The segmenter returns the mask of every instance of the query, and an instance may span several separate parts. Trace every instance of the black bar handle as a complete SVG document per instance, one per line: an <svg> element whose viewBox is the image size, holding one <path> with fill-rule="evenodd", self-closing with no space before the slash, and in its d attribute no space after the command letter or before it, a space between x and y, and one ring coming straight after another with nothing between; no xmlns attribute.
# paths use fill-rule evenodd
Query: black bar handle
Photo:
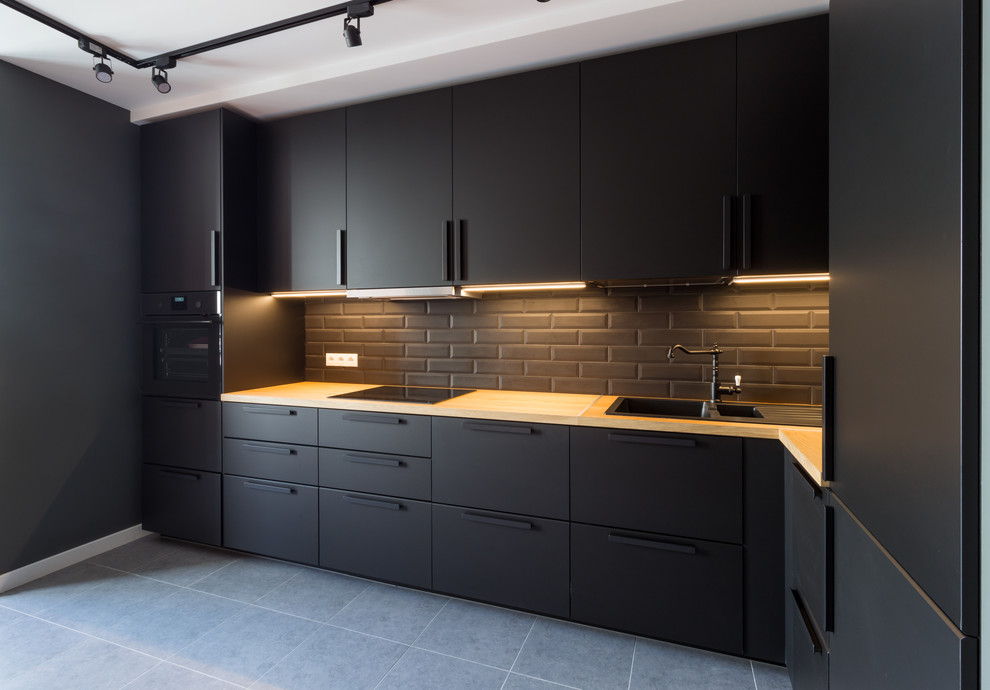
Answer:
<svg viewBox="0 0 990 690"><path fill-rule="evenodd" d="M732 216L733 198L731 195L723 195L722 200L722 270L730 270L732 263L732 240L733 220Z"/></svg>
<svg viewBox="0 0 990 690"><path fill-rule="evenodd" d="M200 480L201 476L199 473L191 472L185 472L176 470L164 469L160 469L159 472L181 478L194 481Z"/></svg>
<svg viewBox="0 0 990 690"><path fill-rule="evenodd" d="M697 549L695 546L673 543L656 541L610 533L608 536L608 542L616 544L647 548L686 554L692 555L697 553Z"/></svg>
<svg viewBox="0 0 990 690"><path fill-rule="evenodd" d="M282 406L248 405L247 405L242 408L244 412L252 414L258 414L284 416L293 416L297 414L296 410Z"/></svg>
<svg viewBox="0 0 990 690"><path fill-rule="evenodd" d="M165 407L188 409L198 409L203 405L197 401L186 401L162 399L164 400L159 400L159 404Z"/></svg>
<svg viewBox="0 0 990 690"><path fill-rule="evenodd" d="M812 649L815 654L821 654L823 650L823 646L821 640L807 611L802 598L797 590L792 589L791 591L796 605L800 613L812 645Z"/></svg>
<svg viewBox="0 0 990 690"><path fill-rule="evenodd" d="M353 454L345 454L345 459L350 462L355 463L391 467L400 467L402 463L398 460L378 457Z"/></svg>
<svg viewBox="0 0 990 690"><path fill-rule="evenodd" d="M822 481L834 481L834 449L835 427L835 360L834 356L827 355L822 357L822 424L823 428L822 439Z"/></svg>
<svg viewBox="0 0 990 690"><path fill-rule="evenodd" d="M342 420L349 421L374 423L387 424L401 424L403 420L399 417L381 415L377 414L346 414L342 415Z"/></svg>
<svg viewBox="0 0 990 690"><path fill-rule="evenodd" d="M534 433L534 428L526 426L519 426L503 424L495 424L475 422L463 422L461 427L466 430L488 432L518 434L530 434Z"/></svg>
<svg viewBox="0 0 990 690"><path fill-rule="evenodd" d="M469 513L461 513L461 519L472 522L483 524L525 530L529 530L533 528L533 524L527 521L515 520L494 517Z"/></svg>
<svg viewBox="0 0 990 690"><path fill-rule="evenodd" d="M442 266L441 277L441 281L445 282L450 280L450 260L449 255L450 251L451 231L449 221L445 220L442 224L441 251L441 262Z"/></svg>
<svg viewBox="0 0 990 690"><path fill-rule="evenodd" d="M741 250L740 269L751 269L752 257L752 196L744 193L741 197Z"/></svg>
<svg viewBox="0 0 990 690"><path fill-rule="evenodd" d="M337 229L336 266L336 281L337 285L342 287L346 285L345 263L346 241L346 229Z"/></svg>
<svg viewBox="0 0 990 690"><path fill-rule="evenodd" d="M243 443L242 447L250 451L255 452L282 455L292 455L296 453L295 449L279 446L274 446L262 445L254 443Z"/></svg>
<svg viewBox="0 0 990 690"><path fill-rule="evenodd" d="M822 496L822 488L814 481L797 461L791 463L798 473L805 481L813 491L815 499L821 500Z"/></svg>
<svg viewBox="0 0 990 690"><path fill-rule="evenodd" d="M464 222L461 218L457 223L453 236L452 250L453 254L454 281L458 282L462 280L462 260L463 234Z"/></svg>
<svg viewBox="0 0 990 690"><path fill-rule="evenodd" d="M402 504L398 502L372 499L348 495L344 494L342 498L345 502L370 507L392 510L401 510Z"/></svg>
<svg viewBox="0 0 990 690"><path fill-rule="evenodd" d="M295 493L295 489L290 487L265 484L261 484L253 482L246 481L243 482L243 486L248 489L284 494L290 494Z"/></svg>
<svg viewBox="0 0 990 690"><path fill-rule="evenodd" d="M219 246L220 234L218 230L211 231L210 248L210 254L211 286L219 286L219 266L220 250Z"/></svg>
<svg viewBox="0 0 990 690"><path fill-rule="evenodd" d="M825 506L825 513L825 628L826 632L834 632L834 597L835 579L834 575L835 567L835 549L834 545L835 533L834 519L835 514L833 506Z"/></svg>
<svg viewBox="0 0 990 690"><path fill-rule="evenodd" d="M607 440L615 442L645 444L666 446L683 447L696 447L698 442L694 439L675 438L656 436L647 436L634 434L616 433L608 433Z"/></svg>

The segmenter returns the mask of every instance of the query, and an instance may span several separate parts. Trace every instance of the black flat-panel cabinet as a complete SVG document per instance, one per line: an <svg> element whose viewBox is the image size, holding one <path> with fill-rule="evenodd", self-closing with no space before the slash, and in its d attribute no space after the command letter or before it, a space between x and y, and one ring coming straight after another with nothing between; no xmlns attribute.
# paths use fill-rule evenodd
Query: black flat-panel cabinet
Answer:
<svg viewBox="0 0 990 690"><path fill-rule="evenodd" d="M277 121L262 126L259 133L259 159L262 253L262 281L266 291L316 290L342 287L345 281L343 273L342 234L347 222L346 203L345 110L337 109Z"/></svg>
<svg viewBox="0 0 990 690"><path fill-rule="evenodd" d="M461 268L454 281L471 284L553 281L571 281L580 279L580 179L579 66L574 64L458 86L453 88L453 220L456 225L455 268Z"/></svg>
<svg viewBox="0 0 990 690"><path fill-rule="evenodd" d="M828 271L828 16L820 16L743 31L738 34L737 70L738 176L738 207L739 221L735 256L737 272L743 274L823 272Z"/></svg>
<svg viewBox="0 0 990 690"><path fill-rule="evenodd" d="M723 275L731 264L732 198L736 190L736 34L728 34L583 62L581 66L581 150L582 278L587 280L689 277Z"/></svg>
<svg viewBox="0 0 990 690"><path fill-rule="evenodd" d="M223 286L256 289L256 143L254 124L226 110L215 110L146 125L141 128L141 183L142 291L146 293L210 290Z"/></svg>
<svg viewBox="0 0 990 690"><path fill-rule="evenodd" d="M318 488L310 486L225 474L223 478L223 534L225 547L257 553L267 556L314 565L319 561L318 520Z"/></svg>
<svg viewBox="0 0 990 690"><path fill-rule="evenodd" d="M221 468L221 402L213 400L196 400L147 396L142 398L142 437L143 459L146 463L219 472Z"/></svg>
<svg viewBox="0 0 990 690"><path fill-rule="evenodd" d="M440 89L354 106L347 109L347 230L346 253L347 287L352 288L429 286L450 283L453 273L452 244L451 89Z"/></svg>
<svg viewBox="0 0 990 690"><path fill-rule="evenodd" d="M221 545L221 475L213 472L149 464L144 464L143 469L142 492L142 526L145 530L176 538L217 546Z"/></svg>

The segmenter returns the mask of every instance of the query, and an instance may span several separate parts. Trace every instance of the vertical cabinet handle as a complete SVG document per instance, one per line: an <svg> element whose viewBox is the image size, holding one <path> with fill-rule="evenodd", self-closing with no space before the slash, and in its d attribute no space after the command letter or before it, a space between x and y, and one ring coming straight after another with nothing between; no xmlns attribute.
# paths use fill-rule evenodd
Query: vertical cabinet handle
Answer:
<svg viewBox="0 0 990 690"><path fill-rule="evenodd" d="M730 270L732 262L732 240L733 220L732 216L733 198L731 195L723 195L722 200L722 270Z"/></svg>
<svg viewBox="0 0 990 690"><path fill-rule="evenodd" d="M220 232L215 230L211 231L210 248L210 267L211 273L210 284L215 287L219 285L219 259L220 253L219 248Z"/></svg>
<svg viewBox="0 0 990 690"><path fill-rule="evenodd" d="M825 355L822 360L822 425L823 429L822 438L822 481L830 481L834 480L834 449L835 427L835 356Z"/></svg>
<svg viewBox="0 0 990 690"><path fill-rule="evenodd" d="M751 230L752 216L752 196L748 194L741 195L741 248L740 269L750 269L752 261L752 234Z"/></svg>
<svg viewBox="0 0 990 690"><path fill-rule="evenodd" d="M454 274L453 279L456 282L463 280L462 259L463 235L464 223L463 219L457 221L457 225L454 231L452 246Z"/></svg>
<svg viewBox="0 0 990 690"><path fill-rule="evenodd" d="M346 241L346 230L338 228L337 233L336 262L336 281L337 285L343 287L346 283L345 263Z"/></svg>
<svg viewBox="0 0 990 690"><path fill-rule="evenodd" d="M442 224L441 249L441 281L445 282L450 280L450 260L449 253L450 247L451 223L445 220Z"/></svg>

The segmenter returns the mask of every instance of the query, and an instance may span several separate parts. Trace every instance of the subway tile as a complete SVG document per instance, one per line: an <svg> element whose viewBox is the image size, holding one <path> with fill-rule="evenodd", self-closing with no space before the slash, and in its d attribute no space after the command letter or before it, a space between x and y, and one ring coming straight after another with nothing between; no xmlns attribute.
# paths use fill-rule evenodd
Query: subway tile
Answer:
<svg viewBox="0 0 990 690"><path fill-rule="evenodd" d="M520 330L503 330L479 329L475 331L475 343L492 343L496 344L507 343L522 343L524 338L524 331Z"/></svg>
<svg viewBox="0 0 990 690"><path fill-rule="evenodd" d="M446 374L436 373L408 373L406 376L407 385L414 386L441 387L450 387L450 376Z"/></svg>
<svg viewBox="0 0 990 690"><path fill-rule="evenodd" d="M338 315L343 313L343 303L339 301L331 302L320 302L313 300L307 300L305 304L305 313L307 316L312 315Z"/></svg>
<svg viewBox="0 0 990 690"><path fill-rule="evenodd" d="M326 353L355 353L361 356L365 354L363 344L345 344L341 343L339 344L326 344L324 347Z"/></svg>
<svg viewBox="0 0 990 690"><path fill-rule="evenodd" d="M304 359L304 367L312 369L318 369L325 366L325 357L322 355L306 355Z"/></svg>
<svg viewBox="0 0 990 690"><path fill-rule="evenodd" d="M308 341L319 342L343 342L343 330L310 330L306 332L306 338Z"/></svg>
<svg viewBox="0 0 990 690"><path fill-rule="evenodd" d="M637 308L637 298L632 296L618 297L609 296L607 297L585 297L579 298L579 311L584 312L635 312Z"/></svg>
<svg viewBox="0 0 990 690"><path fill-rule="evenodd" d="M413 343L405 345L405 353L407 357L435 358L448 357L451 345L434 343L426 344Z"/></svg>
<svg viewBox="0 0 990 690"><path fill-rule="evenodd" d="M631 362L635 363L654 362L667 362L667 345L659 346L647 346L625 347L619 346L609 348L611 362Z"/></svg>
<svg viewBox="0 0 990 690"><path fill-rule="evenodd" d="M400 315L379 315L375 316L367 316L363 317L363 326L366 328L401 328L405 326L404 322L407 317Z"/></svg>
<svg viewBox="0 0 990 690"><path fill-rule="evenodd" d="M829 355L829 350L826 348L814 348L811 352L813 365L822 366L822 357Z"/></svg>
<svg viewBox="0 0 990 690"><path fill-rule="evenodd" d="M552 380L552 392L574 394L601 395L608 395L608 381L603 379L583 378L556 378Z"/></svg>
<svg viewBox="0 0 990 690"><path fill-rule="evenodd" d="M697 311L701 310L701 295L695 294L680 295L672 294L667 295L647 296L640 297L639 304L639 311L644 312L682 312Z"/></svg>
<svg viewBox="0 0 990 690"><path fill-rule="evenodd" d="M474 332L469 330L459 330L442 329L438 330L429 330L427 334L428 343L472 343L474 340Z"/></svg>
<svg viewBox="0 0 990 690"><path fill-rule="evenodd" d="M355 329L344 331L344 342L379 342L383 340L383 331L376 329Z"/></svg>
<svg viewBox="0 0 990 690"><path fill-rule="evenodd" d="M636 345L638 341L638 333L634 330L628 330L609 329L605 330L580 330L579 343L583 345Z"/></svg>
<svg viewBox="0 0 990 690"><path fill-rule="evenodd" d="M773 346L773 332L765 330L748 330L738 329L736 330L705 330L704 335L704 347L708 347L713 345L741 347L746 346Z"/></svg>
<svg viewBox="0 0 990 690"><path fill-rule="evenodd" d="M328 316L324 318L325 328L345 329L360 328L363 326L363 316Z"/></svg>
<svg viewBox="0 0 990 690"><path fill-rule="evenodd" d="M450 346L450 356L454 358L485 359L494 359L498 357L498 349L497 345L491 344L454 344Z"/></svg>
<svg viewBox="0 0 990 690"><path fill-rule="evenodd" d="M773 294L744 292L744 293L719 292L705 293L702 299L702 308L706 311L743 310L770 310L773 306Z"/></svg>
<svg viewBox="0 0 990 690"><path fill-rule="evenodd" d="M498 389L499 385L498 376L492 375L468 374L453 374L451 377L451 386L458 388L491 389Z"/></svg>
<svg viewBox="0 0 990 690"><path fill-rule="evenodd" d="M739 324L736 312L710 311L696 311L692 312L675 312L671 314L671 327L679 329L715 329L736 328Z"/></svg>
<svg viewBox="0 0 990 690"><path fill-rule="evenodd" d="M549 392L552 390L551 379L543 377L513 376L500 376L500 388L506 390L542 392Z"/></svg>
<svg viewBox="0 0 990 690"><path fill-rule="evenodd" d="M623 396L662 397L671 397L671 384L659 381L621 380L611 380L608 393L612 395Z"/></svg>
<svg viewBox="0 0 990 690"><path fill-rule="evenodd" d="M829 295L826 289L820 289L818 290L805 292L783 293L779 292L774 295L774 306L778 309L828 309L829 305Z"/></svg>
<svg viewBox="0 0 990 690"><path fill-rule="evenodd" d="M570 312L577 311L578 307L578 298L529 298L525 299L525 312Z"/></svg>
<svg viewBox="0 0 990 690"><path fill-rule="evenodd" d="M535 345L500 345L500 359L507 359L530 360L549 360L551 357L551 348L547 346Z"/></svg>
<svg viewBox="0 0 990 690"><path fill-rule="evenodd" d="M774 376L772 383L781 384L815 386L820 386L822 381L822 369L819 367L777 367L773 368Z"/></svg>
<svg viewBox="0 0 990 690"><path fill-rule="evenodd" d="M441 300L429 301L427 304L427 310L430 315L460 315L473 314L475 310L475 301L472 299L459 299L455 300Z"/></svg>
<svg viewBox="0 0 990 690"><path fill-rule="evenodd" d="M787 366L808 366L811 362L811 350L799 348L738 348L738 363L744 365Z"/></svg>
<svg viewBox="0 0 990 690"><path fill-rule="evenodd" d="M407 329L385 329L382 333L384 342L400 342L404 343L419 342L426 342L426 331L422 330L406 328Z"/></svg>
<svg viewBox="0 0 990 690"><path fill-rule="evenodd" d="M702 339L702 330L676 329L664 330L650 329L640 331L640 344L650 346L671 346L677 344L682 344L686 347L690 348L694 348L701 345Z"/></svg>
<svg viewBox="0 0 990 690"><path fill-rule="evenodd" d="M427 301L405 300L401 301L386 301L383 306L385 314L426 314Z"/></svg>
<svg viewBox="0 0 990 690"><path fill-rule="evenodd" d="M821 387L811 388L812 397L811 404L819 405L823 405L823 392Z"/></svg>
<svg viewBox="0 0 990 690"><path fill-rule="evenodd" d="M632 379L637 378L637 365L633 363L597 362L582 362L580 366L580 376L595 379Z"/></svg>
<svg viewBox="0 0 990 690"><path fill-rule="evenodd" d="M373 371L369 371L365 373L363 382L367 384L382 385L404 385L405 381L403 373L399 372Z"/></svg>
<svg viewBox="0 0 990 690"><path fill-rule="evenodd" d="M779 328L806 328L811 326L811 313L802 311L789 311L780 310L776 311L763 311L741 312L739 316L739 328L764 328L768 329Z"/></svg>
<svg viewBox="0 0 990 690"><path fill-rule="evenodd" d="M431 314L429 315L410 315L405 317L407 328L414 328L433 329L448 328L450 324L451 316L440 314Z"/></svg>
<svg viewBox="0 0 990 690"><path fill-rule="evenodd" d="M595 329L602 328L606 328L608 324L608 315L603 313L576 314L572 313L567 313L563 314L553 314L551 327L556 328Z"/></svg>
<svg viewBox="0 0 990 690"><path fill-rule="evenodd" d="M498 328L499 322L499 318L497 314L471 314L469 315L452 315L451 320L452 328L459 329L464 329L468 328L472 329L483 328Z"/></svg>
<svg viewBox="0 0 990 690"><path fill-rule="evenodd" d="M753 366L743 366L731 364L720 366L720 378L723 383L727 384L732 383L735 375L738 374L742 376L743 386L758 384L770 384L774 383L773 369L769 367ZM704 380L711 380L711 365L704 367Z"/></svg>
<svg viewBox="0 0 990 690"><path fill-rule="evenodd" d="M528 344L552 344L575 345L579 343L579 335L577 330L561 330L527 330L525 336L525 342Z"/></svg>
<svg viewBox="0 0 990 690"><path fill-rule="evenodd" d="M500 326L503 328L522 328L526 329L549 328L551 324L551 316L548 314L502 314L500 317Z"/></svg>
<svg viewBox="0 0 990 690"><path fill-rule="evenodd" d="M515 376L521 376L524 372L524 362L520 361L502 360L479 360L475 362L476 374L485 374Z"/></svg>
<svg viewBox="0 0 990 690"><path fill-rule="evenodd" d="M313 342L308 340L305 344L305 355L315 355L322 356L324 353L324 348L322 342Z"/></svg>
<svg viewBox="0 0 990 690"><path fill-rule="evenodd" d="M439 359L434 359L428 361L428 371L438 373L451 373L464 374L473 373L474 369L473 361L467 360Z"/></svg>
<svg viewBox="0 0 990 690"><path fill-rule="evenodd" d="M422 372L426 370L426 360L413 358L386 358L383 363L383 369L387 371L411 372Z"/></svg>
<svg viewBox="0 0 990 690"><path fill-rule="evenodd" d="M664 312L659 313L619 312L614 312L609 315L609 327L619 329L666 329L670 327L669 315Z"/></svg>
<svg viewBox="0 0 990 690"><path fill-rule="evenodd" d="M557 361L565 361L588 362L594 361L601 362L609 361L609 348L600 346L554 346L552 350L552 358Z"/></svg>
<svg viewBox="0 0 990 690"><path fill-rule="evenodd" d="M812 400L811 388L806 386L766 385L757 384L745 387L740 397L740 400L762 402L796 404L810 404Z"/></svg>
<svg viewBox="0 0 990 690"><path fill-rule="evenodd" d="M780 347L805 347L824 348L829 346L829 334L828 330L822 329L811 329L807 330L775 330L773 333L773 345Z"/></svg>
<svg viewBox="0 0 990 690"><path fill-rule="evenodd" d="M696 382L704 379L704 368L700 364L648 363L640 366L639 378L650 380L683 381Z"/></svg>
<svg viewBox="0 0 990 690"><path fill-rule="evenodd" d="M689 382L671 382L670 389L670 397L709 400L711 391L709 383L701 381L695 383Z"/></svg>
<svg viewBox="0 0 990 690"><path fill-rule="evenodd" d="M306 368L304 371L304 381L309 382L325 382L324 373L322 369L317 370L317 369Z"/></svg>
<svg viewBox="0 0 990 690"><path fill-rule="evenodd" d="M339 383L365 383L364 372L359 370L340 368L327 368L324 372L324 379L326 382Z"/></svg>
<svg viewBox="0 0 990 690"><path fill-rule="evenodd" d="M531 361L525 363L525 375L530 376L561 377L575 377L579 376L579 364L576 362L551 362Z"/></svg>
<svg viewBox="0 0 990 690"><path fill-rule="evenodd" d="M315 316L311 316L307 314L304 318L304 328L308 330L311 329L316 330L324 328L324 317L321 315Z"/></svg>
<svg viewBox="0 0 990 690"><path fill-rule="evenodd" d="M814 311L812 314L812 328L829 328L829 311Z"/></svg>
<svg viewBox="0 0 990 690"><path fill-rule="evenodd" d="M515 312L520 313L524 311L524 299L509 299L485 298L475 302L475 312L479 314L486 313L491 313L502 314Z"/></svg>
<svg viewBox="0 0 990 690"><path fill-rule="evenodd" d="M383 358L379 357L359 356L358 364L360 369L367 371L383 370ZM368 349L366 345L364 349Z"/></svg>
<svg viewBox="0 0 990 690"><path fill-rule="evenodd" d="M401 344L387 343L372 343L364 345L364 352L366 356L385 357L400 357L404 355L405 351L405 346Z"/></svg>
<svg viewBox="0 0 990 690"><path fill-rule="evenodd" d="M372 314L380 314L384 313L384 301L376 300L368 300L363 299L359 300L348 300L343 303L343 314L359 314L363 315Z"/></svg>

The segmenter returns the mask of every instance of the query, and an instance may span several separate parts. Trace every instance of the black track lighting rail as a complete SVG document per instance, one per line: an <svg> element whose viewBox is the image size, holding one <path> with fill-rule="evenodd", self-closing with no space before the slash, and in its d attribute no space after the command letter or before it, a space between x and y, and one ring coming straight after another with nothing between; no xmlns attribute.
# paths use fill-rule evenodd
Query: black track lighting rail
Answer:
<svg viewBox="0 0 990 690"><path fill-rule="evenodd" d="M351 9L351 16L368 16L371 7L391 0L364 0L341 3L283 20L147 58L137 59L116 50L74 28L16 0L0 0L0 4L8 7L66 35L76 39L80 48L98 57L110 57L137 69L152 67L165 68L174 67L177 60L257 38L332 17L348 14Z"/></svg>

